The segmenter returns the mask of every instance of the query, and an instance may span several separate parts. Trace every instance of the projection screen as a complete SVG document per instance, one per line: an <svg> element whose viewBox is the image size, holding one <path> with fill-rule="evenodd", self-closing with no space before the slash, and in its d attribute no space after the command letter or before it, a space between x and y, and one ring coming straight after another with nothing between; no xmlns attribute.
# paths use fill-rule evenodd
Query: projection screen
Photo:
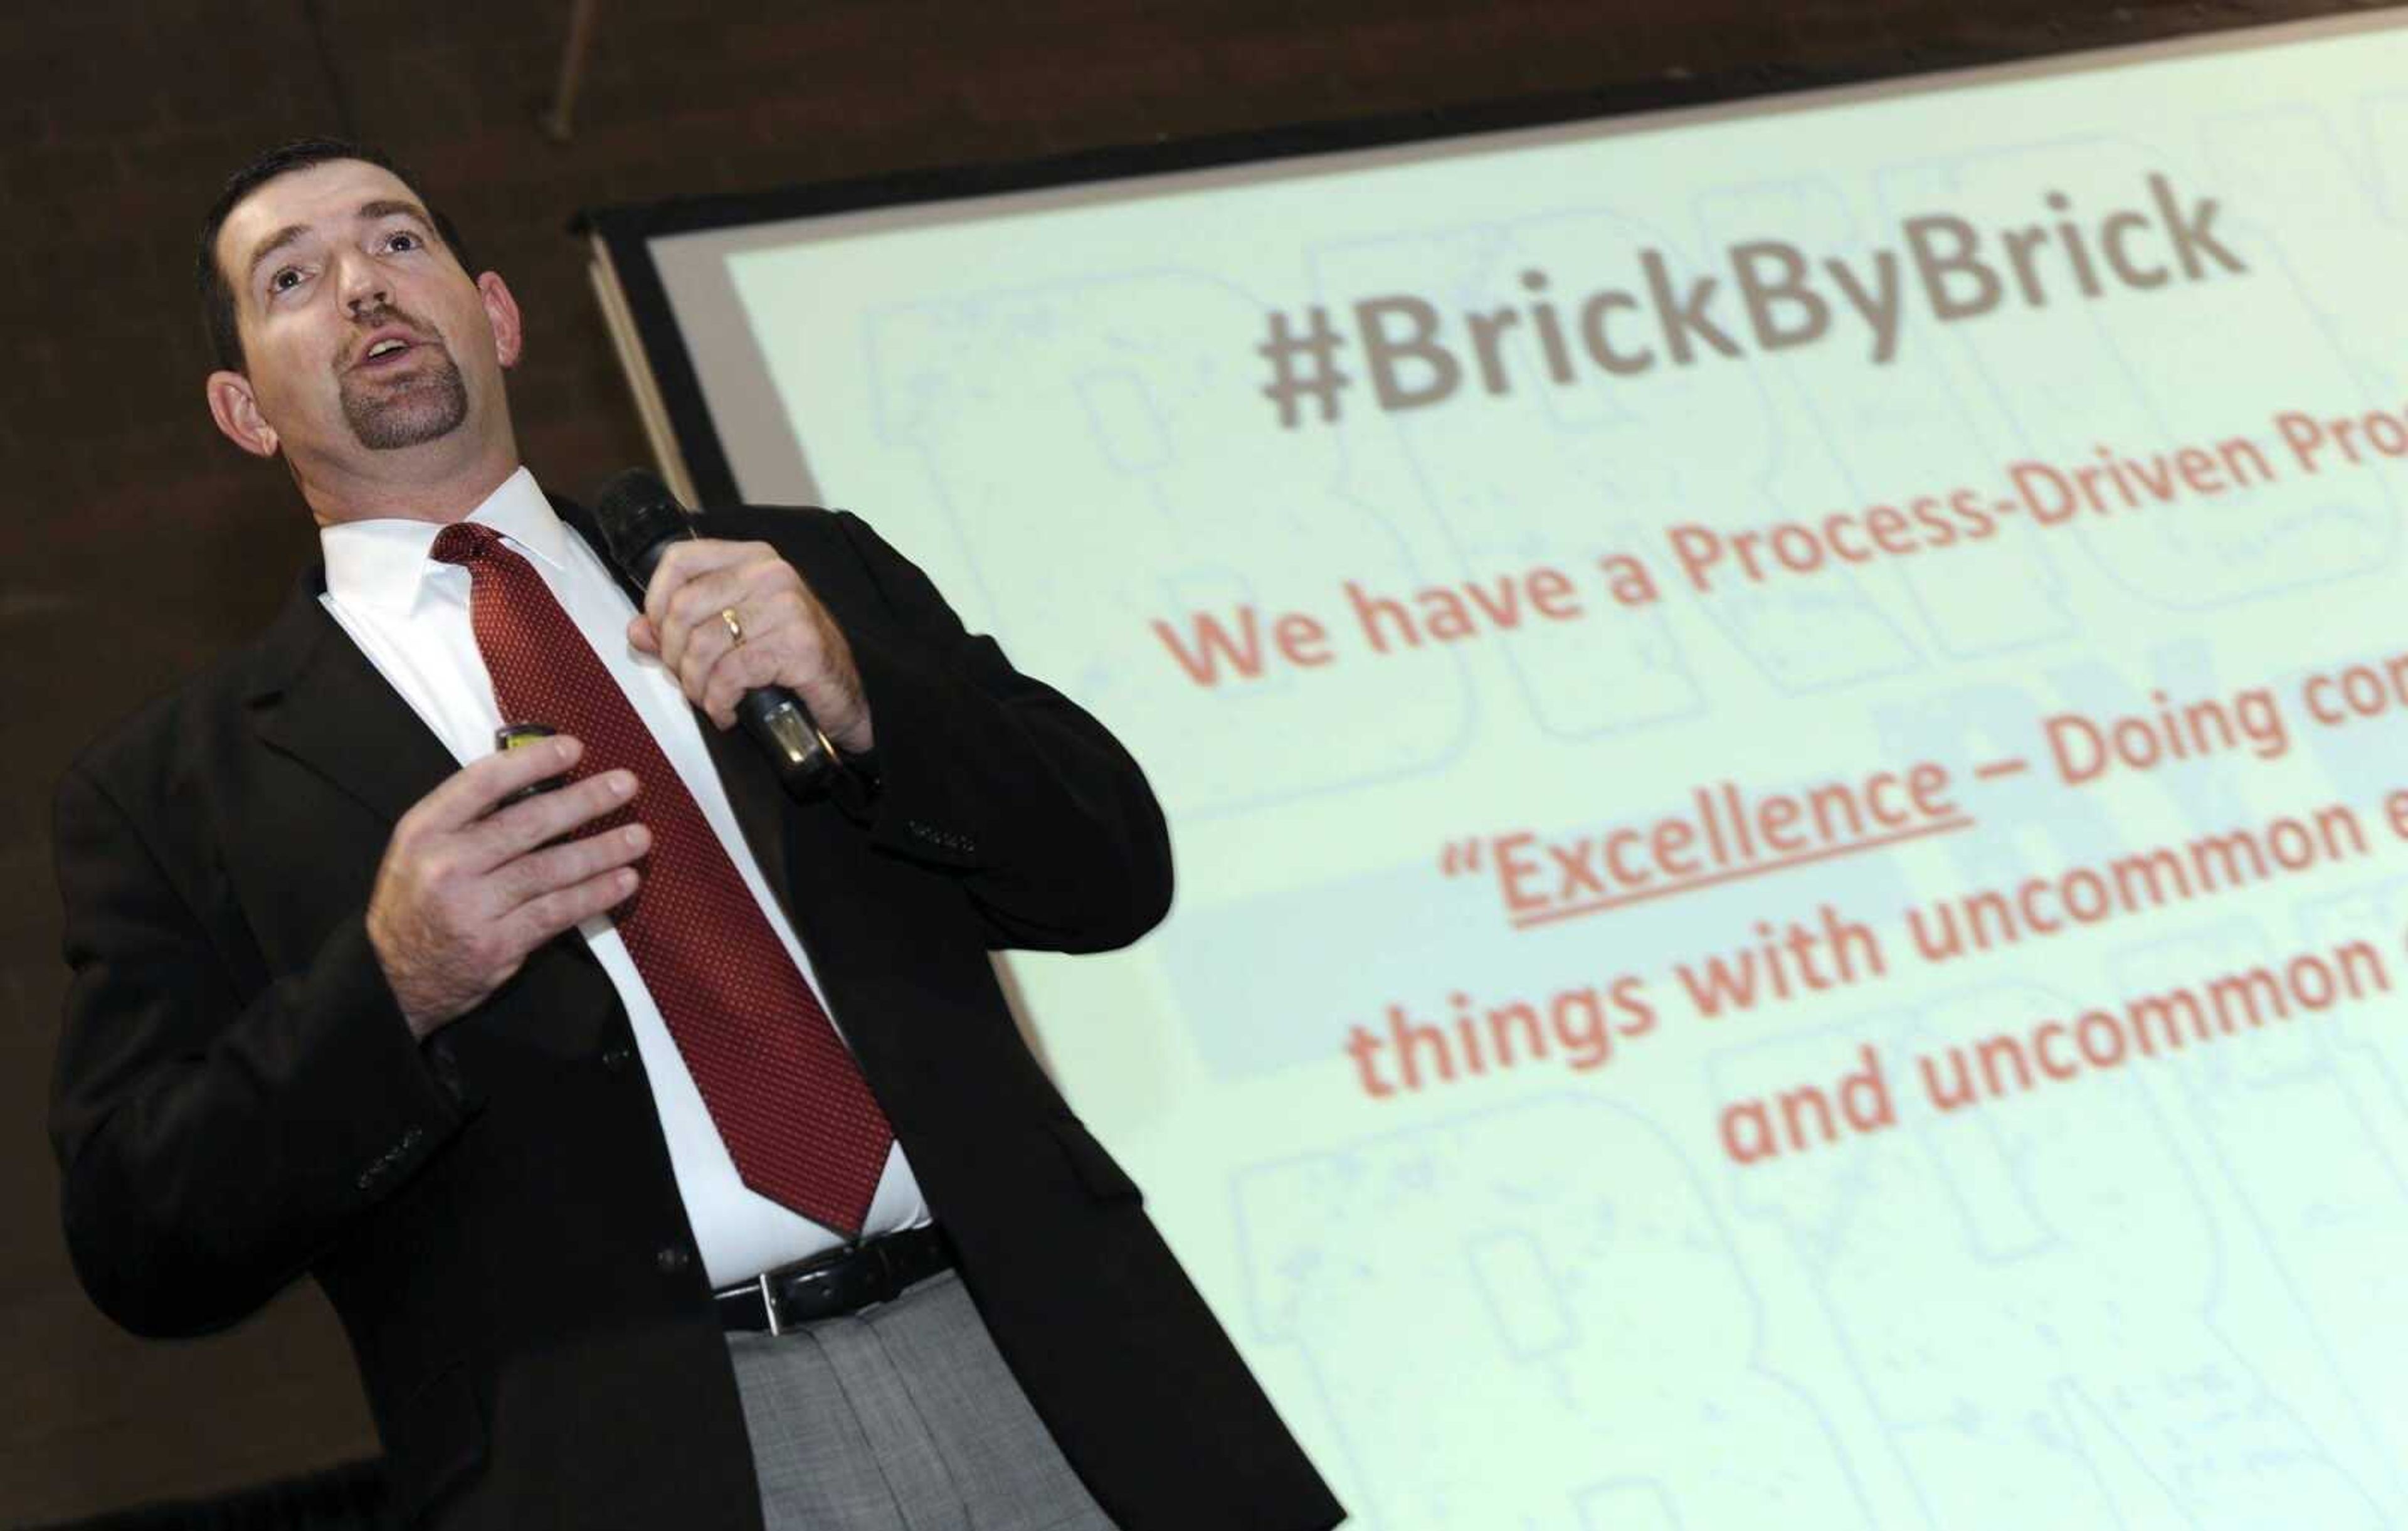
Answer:
<svg viewBox="0 0 2408 1531"><path fill-rule="evenodd" d="M703 497L857 510L1013 657L1103 717L1142 761L1172 822L1180 890L1168 923L1126 952L1008 959L1019 998L1068 1096L1147 1189L1151 1212L1364 1527L2372 1526L2408 1519L2408 671L2400 496L2407 478L2408 34L2387 16L1738 103L1216 164L1147 156L596 213L597 279L667 460Z"/></svg>

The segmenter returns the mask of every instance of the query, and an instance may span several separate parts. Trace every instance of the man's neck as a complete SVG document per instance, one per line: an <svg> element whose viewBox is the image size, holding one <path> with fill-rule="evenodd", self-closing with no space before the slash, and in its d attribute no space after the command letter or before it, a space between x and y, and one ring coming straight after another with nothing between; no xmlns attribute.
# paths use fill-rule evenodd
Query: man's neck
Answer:
<svg viewBox="0 0 2408 1531"><path fill-rule="evenodd" d="M514 451L486 454L460 470L429 479L358 479L337 484L308 481L296 472L294 480L319 526L359 521L403 519L446 524L465 519L521 466Z"/></svg>

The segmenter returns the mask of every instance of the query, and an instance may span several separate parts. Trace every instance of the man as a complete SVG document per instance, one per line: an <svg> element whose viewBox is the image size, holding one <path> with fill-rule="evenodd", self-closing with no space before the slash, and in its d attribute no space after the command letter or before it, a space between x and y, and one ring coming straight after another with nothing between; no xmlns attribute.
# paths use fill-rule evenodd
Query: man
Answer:
<svg viewBox="0 0 2408 1531"><path fill-rule="evenodd" d="M853 517L814 510L713 512L641 590L614 581L576 508L548 502L519 465L502 380L523 344L517 304L387 161L359 147L316 140L269 154L233 180L204 232L199 271L224 365L207 383L212 419L239 448L283 461L320 527L324 560L269 630L93 746L61 783L56 838L73 971L51 1116L70 1250L94 1300L137 1333L185 1336L229 1324L307 1271L346 1323L386 1451L399 1518L447 1526L1321 1528L1341 1516L1144 1217L1137 1190L1074 1118L1017 1037L984 955L991 946L1095 951L1136 939L1168 908L1168 840L1140 770L1096 722L968 634L925 579ZM853 790L794 802L731 722L741 694L785 685L816 715ZM562 737L494 751L501 724L550 723Z"/></svg>

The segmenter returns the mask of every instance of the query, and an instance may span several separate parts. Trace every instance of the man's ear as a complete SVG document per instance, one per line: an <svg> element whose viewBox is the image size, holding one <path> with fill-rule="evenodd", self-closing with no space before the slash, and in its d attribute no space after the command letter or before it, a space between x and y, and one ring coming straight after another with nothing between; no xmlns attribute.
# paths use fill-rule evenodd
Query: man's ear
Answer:
<svg viewBox="0 0 2408 1531"><path fill-rule="evenodd" d="M276 455L279 444L278 433L261 415L249 378L238 372L222 369L209 374L205 386L211 418L221 433L248 453L263 458Z"/></svg>
<svg viewBox="0 0 2408 1531"><path fill-rule="evenodd" d="M522 352L523 336L520 310L503 278L497 272L486 271L476 280L494 337L497 362L505 369L514 366Z"/></svg>

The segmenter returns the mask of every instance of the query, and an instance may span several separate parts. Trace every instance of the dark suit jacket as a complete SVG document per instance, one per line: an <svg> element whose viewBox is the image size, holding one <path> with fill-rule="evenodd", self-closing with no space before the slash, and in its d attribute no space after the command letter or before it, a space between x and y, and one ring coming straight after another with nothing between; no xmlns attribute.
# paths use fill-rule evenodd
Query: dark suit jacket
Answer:
<svg viewBox="0 0 2408 1531"><path fill-rule="evenodd" d="M393 821L457 766L320 607L314 572L266 633L93 746L61 783L56 835L71 982L51 1120L72 1258L96 1302L136 1333L190 1336L232 1324L304 1272L322 1282L353 1344L403 1514L449 1527L758 1527L758 1497L733 1375L625 1016L601 970L574 934L550 943L484 1005L422 1047L412 1041L365 937L364 911ZM787 802L747 741L704 726L741 820L960 1258L964 1281L1025 1390L1103 1507L1128 1531L1326 1527L1341 1515L1142 1212L1140 1193L1067 1107L1017 1035L986 959L990 947L1100 950L1135 940L1167 909L1171 876L1163 821L1139 769L1099 723L966 631L928 580L856 519L838 512L733 510L710 517L708 535L769 541L799 569L848 635L875 719L882 790L862 814Z"/></svg>

